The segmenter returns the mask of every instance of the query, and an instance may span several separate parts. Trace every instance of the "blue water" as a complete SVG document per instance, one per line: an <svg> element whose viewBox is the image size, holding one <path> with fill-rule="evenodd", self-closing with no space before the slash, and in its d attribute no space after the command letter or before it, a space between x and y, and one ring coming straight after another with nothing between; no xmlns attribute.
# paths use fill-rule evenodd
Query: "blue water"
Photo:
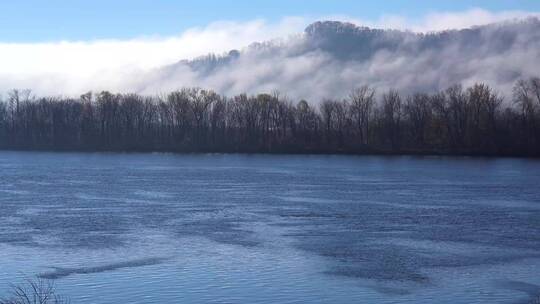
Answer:
<svg viewBox="0 0 540 304"><path fill-rule="evenodd" d="M10 283L22 282L25 277L39 276L55 281L58 291L74 303L527 303L540 298L540 160L431 157L279 156L261 155L205 155L0 152L0 296L8 293Z"/></svg>

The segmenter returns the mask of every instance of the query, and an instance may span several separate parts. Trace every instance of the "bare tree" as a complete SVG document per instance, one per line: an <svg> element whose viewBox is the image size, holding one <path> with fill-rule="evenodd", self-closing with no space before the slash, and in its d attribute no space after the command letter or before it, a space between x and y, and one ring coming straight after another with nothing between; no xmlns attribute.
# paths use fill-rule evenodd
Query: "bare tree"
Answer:
<svg viewBox="0 0 540 304"><path fill-rule="evenodd" d="M355 123L357 130L360 144L369 144L369 134L370 120L373 108L375 101L375 90L368 86L362 86L362 87L355 89L350 93L349 98L351 105L352 117Z"/></svg>
<svg viewBox="0 0 540 304"><path fill-rule="evenodd" d="M400 149L401 137L402 104L402 98L397 91L391 89L385 94L384 94L382 99L383 101L382 107L383 115L383 124L386 136L390 141L392 151L396 151Z"/></svg>
<svg viewBox="0 0 540 304"><path fill-rule="evenodd" d="M534 146L540 144L540 116L540 93L540 78L532 78L528 80L519 80L514 87L513 91L514 95L514 101L521 111L522 123L526 133L525 140L528 146Z"/></svg>
<svg viewBox="0 0 540 304"><path fill-rule="evenodd" d="M410 126L410 134L413 139L415 145L421 148L425 147L427 134L430 128L430 124L432 119L432 113L431 100L429 94L416 94L408 97L404 109L406 116Z"/></svg>
<svg viewBox="0 0 540 304"><path fill-rule="evenodd" d="M5 299L0 299L0 304L66 304L70 302L68 300L56 294L55 286L53 281L41 279L27 279L24 285L12 285L12 293L10 297Z"/></svg>

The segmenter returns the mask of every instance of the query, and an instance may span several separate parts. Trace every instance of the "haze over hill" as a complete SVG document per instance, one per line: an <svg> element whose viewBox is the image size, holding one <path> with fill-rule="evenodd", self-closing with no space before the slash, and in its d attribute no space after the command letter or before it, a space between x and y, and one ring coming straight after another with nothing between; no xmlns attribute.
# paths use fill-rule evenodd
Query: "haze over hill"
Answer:
<svg viewBox="0 0 540 304"><path fill-rule="evenodd" d="M89 90L155 94L187 87L203 87L228 95L279 91L292 98L318 102L327 97L338 98L346 96L352 88L367 84L377 88L379 93L393 87L403 93L418 91L433 92L460 83L467 87L478 81L488 84L507 97L517 79L538 76L540 65L540 21L535 17L517 19L462 29L430 32L368 28L351 23L335 21L321 21L313 23L304 29L303 20L289 19L275 25L254 22L245 24L219 23L200 30L190 30L176 38L120 41L72 42L21 45L0 43L0 54L3 58L0 74L0 93L14 88L31 89L38 95L60 95L77 96ZM212 55L224 51L223 55Z"/></svg>
<svg viewBox="0 0 540 304"><path fill-rule="evenodd" d="M175 89L179 84L212 88L223 94L266 92L278 90L296 98L305 98L316 101L326 97L344 96L353 88L362 84L369 84L381 90L395 88L404 92L441 90L458 83L469 85L475 82L483 82L491 85L504 94L508 94L518 78L537 76L540 66L540 22L536 17L523 20L504 22L464 29L430 33L415 33L408 31L373 29L343 22L327 21L313 23L306 28L303 34L283 39L253 44L241 51L234 50L223 56L210 55L191 61L184 60L153 72L147 77L142 77L136 85L141 91L153 91L159 88Z"/></svg>

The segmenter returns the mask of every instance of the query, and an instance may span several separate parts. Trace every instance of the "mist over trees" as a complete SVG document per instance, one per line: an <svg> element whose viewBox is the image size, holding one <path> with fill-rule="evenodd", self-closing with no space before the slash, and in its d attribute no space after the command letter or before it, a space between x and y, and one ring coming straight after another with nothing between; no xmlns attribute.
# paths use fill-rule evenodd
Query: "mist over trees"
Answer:
<svg viewBox="0 0 540 304"><path fill-rule="evenodd" d="M493 88L481 83L465 88L457 85L436 93L422 93L404 94L394 89L377 92L375 88L363 86L351 91L346 99L326 99L314 105L304 100L294 101L279 93L251 95L242 94L230 97L220 95L210 90L187 88L161 96L144 96L136 94L88 93L76 98L48 97L36 97L29 91L14 90L3 96L0 105L0 148L7 149L109 151L229 152L300 153L388 153L540 156L540 78L517 81L514 87L512 100L504 100Z"/></svg>
<svg viewBox="0 0 540 304"><path fill-rule="evenodd" d="M396 89L402 94L411 94L415 92L435 92L443 90L457 83L470 86L477 82L482 82L494 88L507 99L511 98L513 86L517 80L537 76L540 64L540 19L528 18L462 29L428 33L418 33L406 31L370 28L344 22L332 21L320 21L309 25L302 34L278 40L255 43L244 49L219 56L211 55L192 60L184 60L138 77L135 82L127 86L138 92L149 93L175 90L179 84L186 87L197 86L210 88L221 94L230 96L245 92L252 94L280 90L297 99L305 98L314 101L330 96L341 99L348 95L350 89L364 83L381 91Z"/></svg>
<svg viewBox="0 0 540 304"><path fill-rule="evenodd" d="M57 66L46 64L47 69L42 70L33 58L38 49L29 48L4 71L0 68L0 92L5 92L13 88L30 88L42 97L61 93L72 97L90 90L106 90L123 93L136 92L146 95L154 95L160 92L170 92L182 87L203 87L228 96L246 93L250 95L277 90L283 91L296 100L305 99L318 102L328 96L340 99L347 97L351 88L361 84L376 87L379 93L393 88L406 95L416 92L432 93L443 90L457 83L470 86L477 82L485 83L498 91L508 100L512 97L512 87L518 80L537 76L540 67L540 19L532 17L461 29L423 33L397 30L370 28L345 22L331 21L320 21L307 26L305 30L289 36L253 43L248 46L238 45L238 50L231 50L222 54L210 54L196 58L174 57L160 65L150 65L146 68L139 68L133 63L104 65L101 58L95 68L89 67L91 59L85 58L82 54L98 52L91 47L68 52L76 43L68 43L69 46L56 45L59 51L53 57L57 59L65 52L79 59L61 60ZM133 47L133 53L141 54L142 62L157 60L157 54L148 57L143 51L145 46ZM72 61L85 63L79 68L68 64ZM48 63L47 56L38 56ZM8 53L5 58L14 57Z"/></svg>

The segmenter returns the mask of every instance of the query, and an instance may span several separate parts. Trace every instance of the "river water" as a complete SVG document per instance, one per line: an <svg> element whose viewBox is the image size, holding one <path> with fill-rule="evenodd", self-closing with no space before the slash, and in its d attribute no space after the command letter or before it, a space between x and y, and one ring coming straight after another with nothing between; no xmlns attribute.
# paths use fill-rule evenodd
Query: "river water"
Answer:
<svg viewBox="0 0 540 304"><path fill-rule="evenodd" d="M58 292L70 298L72 303L524 303L540 299L540 161L520 159L417 157L222 155L0 152L0 296L8 294L9 286L35 276L55 281Z"/></svg>

